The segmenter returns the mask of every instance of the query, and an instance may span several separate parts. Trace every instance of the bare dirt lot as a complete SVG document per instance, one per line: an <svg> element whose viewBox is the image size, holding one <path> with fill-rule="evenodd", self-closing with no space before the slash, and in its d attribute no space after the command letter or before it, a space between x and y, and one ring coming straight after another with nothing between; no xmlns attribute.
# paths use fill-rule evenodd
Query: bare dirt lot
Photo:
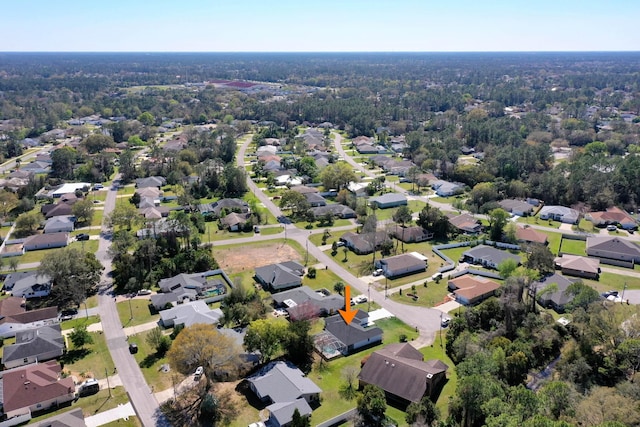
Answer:
<svg viewBox="0 0 640 427"><path fill-rule="evenodd" d="M228 273L236 273L255 268L260 266L287 261L299 261L301 258L300 254L290 246L281 244L266 243L261 245L244 246L218 250L214 250L214 256L220 266Z"/></svg>

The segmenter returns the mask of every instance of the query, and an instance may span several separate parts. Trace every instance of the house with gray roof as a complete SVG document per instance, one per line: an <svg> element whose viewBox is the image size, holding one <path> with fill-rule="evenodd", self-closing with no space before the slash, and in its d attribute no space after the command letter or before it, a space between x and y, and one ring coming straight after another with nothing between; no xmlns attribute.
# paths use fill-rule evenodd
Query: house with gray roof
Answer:
<svg viewBox="0 0 640 427"><path fill-rule="evenodd" d="M65 247L69 244L69 233L63 232L58 233L38 234L27 237L23 243L23 247L24 251L30 251L46 249Z"/></svg>
<svg viewBox="0 0 640 427"><path fill-rule="evenodd" d="M317 193L304 193L304 195L311 208L315 207L326 206L327 204L326 199Z"/></svg>
<svg viewBox="0 0 640 427"><path fill-rule="evenodd" d="M423 272L426 270L427 262L423 259L418 258L410 253L407 253L376 260L376 268L379 268L383 270L383 275L388 278L394 278L413 274Z"/></svg>
<svg viewBox="0 0 640 427"><path fill-rule="evenodd" d="M574 224L578 222L580 216L579 212L573 209L567 207L561 206L552 205L548 206L545 206L540 209L539 214L540 219L548 219L570 224Z"/></svg>
<svg viewBox="0 0 640 427"><path fill-rule="evenodd" d="M541 306L547 308L551 308L560 313L564 312L566 304L572 301L575 296L566 292L568 287L573 283L573 281L559 274L556 273L545 277L543 279L532 283L532 285L536 291L536 297Z"/></svg>
<svg viewBox="0 0 640 427"><path fill-rule="evenodd" d="M450 182L442 180L438 180L431 183L432 190L434 189L437 196L443 197L447 197L463 193L464 191L464 186L460 184Z"/></svg>
<svg viewBox="0 0 640 427"><path fill-rule="evenodd" d="M487 245L479 245L462 253L466 263L467 262L475 264L479 264L487 268L498 269L498 266L507 259L515 260L519 265L521 262L520 256L511 253L505 250L501 250Z"/></svg>
<svg viewBox="0 0 640 427"><path fill-rule="evenodd" d="M159 176L152 176L144 178L139 178L135 180L135 187L140 189L144 188L149 187L161 188L162 186L166 185L166 178Z"/></svg>
<svg viewBox="0 0 640 427"><path fill-rule="evenodd" d="M244 213L244 214L232 212L220 219L220 224L227 229L232 232L239 231L250 221L250 213Z"/></svg>
<svg viewBox="0 0 640 427"><path fill-rule="evenodd" d="M533 212L534 206L530 204L525 201L514 199L505 199L498 202L501 207L506 211L515 215L520 216L528 216Z"/></svg>
<svg viewBox="0 0 640 427"><path fill-rule="evenodd" d="M9 369L33 363L40 363L48 360L55 359L63 355L66 349L64 339L61 332L61 328L59 324L51 325L17 332L15 344L5 346L2 359L5 369Z"/></svg>
<svg viewBox="0 0 640 427"><path fill-rule="evenodd" d="M201 213L205 215L212 215L217 218L223 217L227 214L232 212L239 213L249 213L250 209L248 203L241 199L229 198L224 198L212 203L200 205L197 207Z"/></svg>
<svg viewBox="0 0 640 427"><path fill-rule="evenodd" d="M319 400L319 396L322 391L315 383L305 376L303 372L290 362L279 361L277 362L271 362L251 377L247 378L250 388L262 402L274 404L292 402L301 399L308 403L317 403Z"/></svg>
<svg viewBox="0 0 640 427"><path fill-rule="evenodd" d="M50 277L46 275L40 275L37 270L32 270L34 271L15 272L8 275L5 279L3 289L11 293L12 296L26 298L24 299L45 297L50 294L52 287L52 281Z"/></svg>
<svg viewBox="0 0 640 427"><path fill-rule="evenodd" d="M286 307L288 310L304 304L311 304L316 307L319 315L331 315L337 313L338 310L344 309L344 297L340 295L334 294L327 295L326 293L314 290L305 285L297 288L292 289L271 295L277 307Z"/></svg>
<svg viewBox="0 0 640 427"><path fill-rule="evenodd" d="M44 229L44 233L46 234L62 232L70 232L74 231L75 227L75 217L69 216L55 216L48 219L45 224Z"/></svg>
<svg viewBox="0 0 640 427"><path fill-rule="evenodd" d="M405 195L401 193L387 193L380 196L370 198L370 204L374 207L381 209L394 208L394 207L405 206L408 204L407 199Z"/></svg>
<svg viewBox="0 0 640 427"><path fill-rule="evenodd" d="M568 254L563 254L559 257L556 257L554 261L556 269L560 269L562 273L566 275L582 277L590 279L598 280L600 272L600 266L599 268L600 261L599 259Z"/></svg>
<svg viewBox="0 0 640 427"><path fill-rule="evenodd" d="M340 315L331 316L326 318L324 331L314 337L316 348L320 347L319 349L321 353L325 353L324 343L331 340L335 346L335 350L345 356L356 352L367 347L381 343L383 336L383 332L380 328L373 326L369 326L369 315L362 310L358 310L353 320L348 325Z"/></svg>
<svg viewBox="0 0 640 427"><path fill-rule="evenodd" d="M301 286L304 273L304 266L294 261L286 261L288 262L279 263L258 267L255 270L255 278L264 288L277 291L294 287Z"/></svg>
<svg viewBox="0 0 640 427"><path fill-rule="evenodd" d="M586 243L586 252L588 256L600 258L601 262L605 262L608 260L620 261L632 263L640 263L640 246L631 241L615 236L592 236L587 238Z"/></svg>
<svg viewBox="0 0 640 427"><path fill-rule="evenodd" d="M205 294L208 290L215 297L223 298L227 290L227 286L232 286L223 270L210 270L210 271L199 273L182 273L170 278L161 279L158 284L161 292L150 297L151 303L158 311L166 309L170 305L174 306L183 302L194 301L200 297L207 299Z"/></svg>
<svg viewBox="0 0 640 427"><path fill-rule="evenodd" d="M394 343L373 352L364 364L358 376L360 387L367 385L374 385L383 389L388 400L392 400L404 408L412 402L419 403L425 396L435 400L446 379L447 365L441 361L436 359L424 361L422 354L408 343Z"/></svg>
<svg viewBox="0 0 640 427"><path fill-rule="evenodd" d="M426 241L431 239L435 236L433 233L426 230L420 226L414 226L404 227L397 225L391 229L391 233L393 236L395 238L406 243L416 243Z"/></svg>
<svg viewBox="0 0 640 427"><path fill-rule="evenodd" d="M346 247L350 249L358 255L362 255L371 253L375 250L378 250L389 238L385 231L376 231L378 232L362 233L359 234L351 232L344 233L340 238L340 241L344 242Z"/></svg>
<svg viewBox="0 0 640 427"><path fill-rule="evenodd" d="M203 323L211 325L218 324L219 320L224 316L220 309L212 309L202 300L196 301L180 304L170 309L164 310L160 312L161 323L165 328L174 327L178 325L183 325L187 327L197 323Z"/></svg>
<svg viewBox="0 0 640 427"><path fill-rule="evenodd" d="M319 218L329 214L335 217L343 219L354 218L357 216L355 211L347 206L340 204L326 204L328 205L311 208L311 212L312 212L315 218Z"/></svg>
<svg viewBox="0 0 640 427"><path fill-rule="evenodd" d="M11 311L6 312L4 305L0 314L0 336L6 338L15 336L17 332L58 323L58 314L57 307L48 307L40 309L32 310L27 311L24 307L19 307L21 311L17 311L15 306L11 307Z"/></svg>
<svg viewBox="0 0 640 427"><path fill-rule="evenodd" d="M36 427L87 427L83 415L82 408L77 408L52 417L49 417L40 422L35 424L31 424L31 426Z"/></svg>

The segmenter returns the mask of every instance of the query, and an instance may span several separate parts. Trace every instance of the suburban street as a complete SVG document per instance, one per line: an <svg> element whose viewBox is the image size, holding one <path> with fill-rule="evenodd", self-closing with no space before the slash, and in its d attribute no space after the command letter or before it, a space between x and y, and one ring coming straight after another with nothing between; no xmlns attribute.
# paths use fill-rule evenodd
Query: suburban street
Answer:
<svg viewBox="0 0 640 427"><path fill-rule="evenodd" d="M100 318L109 350L114 363L136 413L143 426L162 426L169 425L159 409L158 402L147 384L135 359L129 352L127 338L119 318L114 297L111 292L113 284L108 272L112 271L111 260L108 254L110 243L106 219L116 206L117 192L112 185L108 190L104 208L104 218L99 243L99 247L96 256L105 268L103 274L98 298ZM119 175L114 178L114 181L118 179Z"/></svg>

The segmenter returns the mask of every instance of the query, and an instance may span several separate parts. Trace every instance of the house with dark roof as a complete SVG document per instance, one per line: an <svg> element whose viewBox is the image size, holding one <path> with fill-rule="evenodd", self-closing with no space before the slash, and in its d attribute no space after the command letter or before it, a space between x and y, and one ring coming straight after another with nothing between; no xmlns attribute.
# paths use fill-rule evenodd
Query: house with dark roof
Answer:
<svg viewBox="0 0 640 427"><path fill-rule="evenodd" d="M135 180L135 187L140 189L144 188L149 187L161 188L162 186L166 185L166 178L159 176L152 176L144 178L139 178Z"/></svg>
<svg viewBox="0 0 640 427"><path fill-rule="evenodd" d="M572 294L566 292L567 288L574 282L561 275L556 273L552 275L547 276L541 280L532 283L533 288L536 290L536 299L544 308L551 308L560 313L564 312L566 304L572 301L574 297Z"/></svg>
<svg viewBox="0 0 640 427"><path fill-rule="evenodd" d="M72 207L73 203L67 202L59 202L55 204L48 204L42 206L41 210L45 217L45 219L49 219L58 216L73 216L73 211Z"/></svg>
<svg viewBox="0 0 640 427"><path fill-rule="evenodd" d="M199 205L198 208L203 215L212 215L216 218L224 217L227 214L232 212L239 213L249 213L250 209L248 203L241 199L229 198L225 198L209 204Z"/></svg>
<svg viewBox="0 0 640 427"><path fill-rule="evenodd" d="M606 209L606 211L594 212L587 213L584 218L592 222L595 226L602 227L609 225L615 225L627 230L634 230L638 228L638 223L634 217L618 207L614 206Z"/></svg>
<svg viewBox="0 0 640 427"><path fill-rule="evenodd" d="M76 396L74 380L71 376L63 378L61 374L62 366L54 360L42 363L29 365L22 368L5 372L2 379L3 403L3 409L7 418L24 415L29 415L33 412L45 410L53 407L57 407L73 400Z"/></svg>
<svg viewBox="0 0 640 427"><path fill-rule="evenodd" d="M387 193L380 196L370 198L370 202L371 206L381 209L394 208L394 207L405 206L408 204L407 199L405 195L401 193Z"/></svg>
<svg viewBox="0 0 640 427"><path fill-rule="evenodd" d="M554 261L556 269L560 269L563 274L591 279L598 280L600 272L600 260L596 258L592 258L568 254L563 254L559 257L556 257Z"/></svg>
<svg viewBox="0 0 640 427"><path fill-rule="evenodd" d="M496 290L500 288L500 284L484 277L465 274L456 278L448 280L448 289L454 293L457 301L464 305L474 305L494 295Z"/></svg>
<svg viewBox="0 0 640 427"><path fill-rule="evenodd" d="M81 407L73 410L57 415L53 417L49 417L39 423L29 424L34 427L87 427L84 418L83 413Z"/></svg>
<svg viewBox="0 0 640 427"><path fill-rule="evenodd" d="M463 213L464 214L448 216L448 221L450 225L460 232L467 234L477 234L483 231L483 227L480 221L469 214Z"/></svg>
<svg viewBox="0 0 640 427"><path fill-rule="evenodd" d="M23 247L24 251L30 251L46 249L65 247L69 244L69 233L63 232L58 233L42 234L38 234L27 237L23 243Z"/></svg>
<svg viewBox="0 0 640 427"><path fill-rule="evenodd" d="M310 210L313 214L315 218L319 218L329 214L335 217L343 219L354 218L357 216L355 211L347 206L340 204L326 204L328 205L312 208Z"/></svg>
<svg viewBox="0 0 640 427"><path fill-rule="evenodd" d="M424 272L427 266L427 262L423 259L417 257L410 253L407 253L376 260L376 268L383 269L383 275L388 278L393 278Z"/></svg>
<svg viewBox="0 0 640 427"><path fill-rule="evenodd" d="M520 256L511 253L505 250L501 250L487 245L479 245L463 252L462 256L466 262L468 262L481 265L487 268L498 269L498 266L507 259L515 260L519 265L521 262Z"/></svg>
<svg viewBox="0 0 640 427"><path fill-rule="evenodd" d="M429 240L433 238L434 234L430 232L419 226L414 226L404 227L397 225L391 229L391 233L393 237L405 243L417 243Z"/></svg>
<svg viewBox="0 0 640 427"><path fill-rule="evenodd" d="M592 236L587 238L586 243L586 252L588 256L600 258L603 263L608 259L612 260L634 263L640 263L640 246L628 240L615 236Z"/></svg>
<svg viewBox="0 0 640 427"><path fill-rule="evenodd" d="M517 241L523 243L535 243L545 245L548 243L548 237L546 234L536 230L530 227L524 227L516 226L516 231L515 233Z"/></svg>
<svg viewBox="0 0 640 427"><path fill-rule="evenodd" d="M17 332L15 336L16 340L15 344L5 346L2 359L5 369L9 369L33 363L41 363L48 360L55 359L62 356L66 349L59 323L51 325Z"/></svg>
<svg viewBox="0 0 640 427"><path fill-rule="evenodd" d="M267 423L274 426L287 426L291 421L293 413L297 408L301 416L309 416L312 412L311 404L315 406L319 404L321 389L312 381L303 374L296 366L289 362L271 362L255 374L247 379L250 388L261 401L269 404L266 408L269 412L269 419Z"/></svg>
<svg viewBox="0 0 640 427"><path fill-rule="evenodd" d="M4 338L14 337L17 332L40 327L52 325L58 323L58 314L57 307L49 307L27 311L22 307L20 307L21 311L15 311L16 306L12 304L10 313L5 314L5 311L0 311L0 335ZM8 307L1 306L3 310Z"/></svg>
<svg viewBox="0 0 640 427"><path fill-rule="evenodd" d="M26 298L24 299L45 297L50 294L52 286L52 281L50 277L46 275L41 275L35 270L30 271L18 272L10 273L5 279L3 289L11 293L12 296Z"/></svg>
<svg viewBox="0 0 640 427"><path fill-rule="evenodd" d="M147 228L143 228L137 231L136 235L139 239L148 238L156 238L173 234L180 236L184 235L188 231L187 227L179 223L175 219L169 218L162 218L147 225Z"/></svg>
<svg viewBox="0 0 640 427"><path fill-rule="evenodd" d="M169 305L173 306L182 303L190 301L194 301L199 297L205 297L205 294L210 294L221 298L226 294L227 286L231 286L225 273L221 270L212 270L207 272L197 273L182 273L169 278L161 279L158 284L160 288L160 293L150 296L151 303L158 311L166 309Z"/></svg>
<svg viewBox="0 0 640 427"><path fill-rule="evenodd" d="M322 345L327 338L328 333L332 340L337 344L336 350L343 355L349 355L367 347L381 343L383 338L383 332L380 328L369 325L369 315L362 310L358 310L353 320L348 325L340 315L331 316L326 318L324 331L316 336L315 342L317 347ZM320 348L320 352L324 353L326 349Z"/></svg>
<svg viewBox="0 0 640 427"><path fill-rule="evenodd" d="M567 207L550 205L551 206L545 206L539 210L539 215L540 219L548 219L570 224L574 224L578 222L579 218L579 212L573 209Z"/></svg>
<svg viewBox="0 0 640 427"><path fill-rule="evenodd" d="M388 345L381 349L373 352L365 362L358 377L361 388L367 385L374 385L383 389L388 401L392 401L404 407L413 402L418 403L426 396L435 401L439 392L446 381L447 365L441 361L436 359L425 362L421 353L408 343L398 343Z"/></svg>
<svg viewBox="0 0 640 427"><path fill-rule="evenodd" d="M287 261L287 262L272 264L255 268L255 279L264 287L276 291L301 286L304 273L304 266L294 261Z"/></svg>
<svg viewBox="0 0 640 427"><path fill-rule="evenodd" d="M243 214L232 212L220 219L220 224L226 229L232 232L238 231L242 230L245 225L250 221L250 214L247 213Z"/></svg>
<svg viewBox="0 0 640 427"><path fill-rule="evenodd" d="M350 249L358 255L363 255L371 253L375 250L379 250L380 248L389 238L386 232L382 231L376 231L378 232L362 233L359 234L351 232L344 233L340 238L340 241L344 242L346 247Z"/></svg>
<svg viewBox="0 0 640 427"><path fill-rule="evenodd" d="M305 195L311 193L317 193L319 192L317 188L303 185L298 185L300 186L294 186L290 188L291 190L299 193Z"/></svg>
<svg viewBox="0 0 640 427"><path fill-rule="evenodd" d="M304 195L311 208L316 207L325 206L328 204L327 203L326 199L317 193L304 193Z"/></svg>
<svg viewBox="0 0 640 427"><path fill-rule="evenodd" d="M520 216L529 216L533 212L534 206L530 204L525 201L514 199L505 199L498 202L499 205L506 211L515 215Z"/></svg>
<svg viewBox="0 0 640 427"><path fill-rule="evenodd" d="M343 296L335 294L329 294L311 289L307 285L277 293L272 295L276 307L285 307L287 311L296 311L295 308L306 304L310 304L314 307L304 307L310 308L319 315L327 316L335 314L339 310L344 309L345 300Z"/></svg>

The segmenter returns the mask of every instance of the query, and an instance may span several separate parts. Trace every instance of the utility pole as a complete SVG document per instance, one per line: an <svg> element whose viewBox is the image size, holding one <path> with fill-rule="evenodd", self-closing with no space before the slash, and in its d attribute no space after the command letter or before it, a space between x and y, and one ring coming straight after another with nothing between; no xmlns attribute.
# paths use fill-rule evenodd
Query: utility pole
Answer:
<svg viewBox="0 0 640 427"><path fill-rule="evenodd" d="M106 367L105 369L105 374L107 382L109 393L109 397L112 397L112 394L110 386L108 372Z"/></svg>
<svg viewBox="0 0 640 427"><path fill-rule="evenodd" d="M132 307L131 302L132 298L130 294L129 299L130 316L130 322L133 318Z"/></svg>

